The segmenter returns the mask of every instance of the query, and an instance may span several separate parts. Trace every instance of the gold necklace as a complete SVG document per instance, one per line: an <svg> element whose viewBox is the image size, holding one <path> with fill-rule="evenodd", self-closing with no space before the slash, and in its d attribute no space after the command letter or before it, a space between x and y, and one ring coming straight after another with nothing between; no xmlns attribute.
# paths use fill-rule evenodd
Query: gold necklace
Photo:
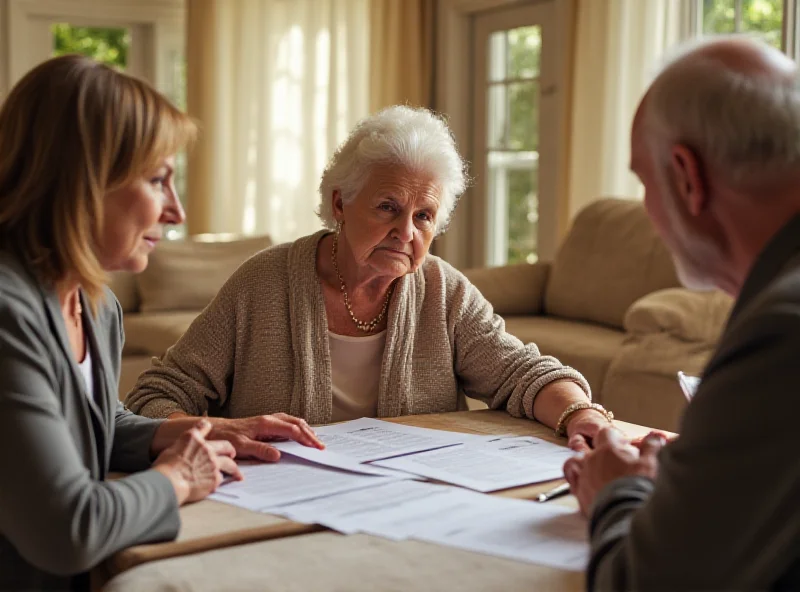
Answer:
<svg viewBox="0 0 800 592"><path fill-rule="evenodd" d="M382 321L388 309L389 302L393 291L393 284L388 291L383 304L381 311L373 320L366 322L359 320L355 315L352 309L344 281L339 270L337 259L339 231L334 234L332 253L332 262L340 284L341 291L343 295L345 305L355 325L360 331L368 333L372 332Z"/></svg>

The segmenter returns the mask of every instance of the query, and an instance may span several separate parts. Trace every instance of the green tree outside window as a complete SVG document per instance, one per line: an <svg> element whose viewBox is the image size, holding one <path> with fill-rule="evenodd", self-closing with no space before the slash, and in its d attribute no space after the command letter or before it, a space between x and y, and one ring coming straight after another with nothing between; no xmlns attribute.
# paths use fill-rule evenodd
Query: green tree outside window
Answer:
<svg viewBox="0 0 800 592"><path fill-rule="evenodd" d="M57 23L52 26L53 40L53 56L59 56L69 54L81 54L124 71L127 65L128 53L131 39L129 30L122 28L110 28L73 26L67 23Z"/></svg>

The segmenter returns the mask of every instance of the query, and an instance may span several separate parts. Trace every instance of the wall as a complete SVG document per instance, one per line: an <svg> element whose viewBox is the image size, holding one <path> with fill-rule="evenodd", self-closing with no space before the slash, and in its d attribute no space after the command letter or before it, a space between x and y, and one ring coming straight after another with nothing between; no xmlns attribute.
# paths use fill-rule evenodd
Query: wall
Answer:
<svg viewBox="0 0 800 592"><path fill-rule="evenodd" d="M5 96L8 89L8 43L7 24L8 0L0 0L0 101Z"/></svg>

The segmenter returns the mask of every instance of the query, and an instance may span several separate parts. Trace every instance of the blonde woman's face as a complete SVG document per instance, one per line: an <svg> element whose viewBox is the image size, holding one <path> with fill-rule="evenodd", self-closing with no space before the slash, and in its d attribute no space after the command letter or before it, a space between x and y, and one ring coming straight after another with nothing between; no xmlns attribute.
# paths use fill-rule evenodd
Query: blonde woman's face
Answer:
<svg viewBox="0 0 800 592"><path fill-rule="evenodd" d="M164 235L165 225L180 224L185 220L185 214L178 198L174 183L174 156L165 159L157 168L135 179L132 183L108 194L105 199L103 232L98 245L98 258L105 271L123 270L138 273L146 268L150 254Z"/></svg>

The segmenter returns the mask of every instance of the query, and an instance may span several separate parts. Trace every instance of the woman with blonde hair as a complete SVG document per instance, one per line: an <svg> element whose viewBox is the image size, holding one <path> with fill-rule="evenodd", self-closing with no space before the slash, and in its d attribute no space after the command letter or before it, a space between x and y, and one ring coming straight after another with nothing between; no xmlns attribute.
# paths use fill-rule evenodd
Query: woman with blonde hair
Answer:
<svg viewBox="0 0 800 592"><path fill-rule="evenodd" d="M47 60L18 82L0 109L0 425L0 471L5 475L0 490L0 589L79 589L88 586L87 570L109 555L129 545L173 539L179 528L178 505L205 497L220 484L222 472L241 478L233 458L238 452L223 432L203 420L156 421L135 416L122 406L116 394L123 336L120 306L105 285L107 271L122 269L135 272L143 270L166 225L182 223L184 215L173 184L174 154L192 141L197 131L193 122L145 83L78 55ZM252 419L237 426L238 443L247 436L247 456L271 458L272 450L258 440L286 436L311 445L319 444L304 422L285 415ZM135 473L123 479L104 481L110 471Z"/></svg>

